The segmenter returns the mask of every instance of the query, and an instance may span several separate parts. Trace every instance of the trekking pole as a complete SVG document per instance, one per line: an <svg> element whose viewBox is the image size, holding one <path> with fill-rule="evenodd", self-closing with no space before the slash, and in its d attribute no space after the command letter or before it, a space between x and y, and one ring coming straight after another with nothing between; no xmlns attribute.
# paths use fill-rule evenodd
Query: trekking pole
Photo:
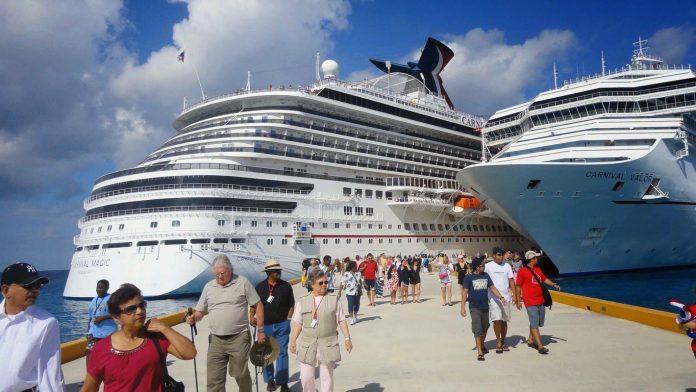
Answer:
<svg viewBox="0 0 696 392"><path fill-rule="evenodd" d="M191 330L191 340L195 348L195 337L197 334L197 329L195 321L195 318L192 317L193 321L194 321L192 325L190 326ZM194 373L196 388L196 392L200 391L199 390L198 388L197 369L196 357L193 358L194 368ZM193 309L188 307L187 316L192 316L193 314Z"/></svg>
<svg viewBox="0 0 696 392"><path fill-rule="evenodd" d="M258 378L259 372L259 367L255 365L255 378L256 392L259 392ZM252 326L252 342L254 341L257 335L256 336L257 327L253 325Z"/></svg>

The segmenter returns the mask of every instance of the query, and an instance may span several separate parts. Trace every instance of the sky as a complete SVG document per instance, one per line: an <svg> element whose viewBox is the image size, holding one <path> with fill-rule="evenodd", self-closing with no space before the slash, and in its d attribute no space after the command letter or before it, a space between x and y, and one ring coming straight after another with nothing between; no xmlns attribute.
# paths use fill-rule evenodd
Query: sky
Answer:
<svg viewBox="0 0 696 392"><path fill-rule="evenodd" d="M671 64L696 64L696 3L679 1L534 1L515 2L492 0L485 1L273 0L29 0L0 2L0 244L0 268L21 260L45 270L69 268L78 219L84 215L83 200L89 195L95 178L112 171L133 166L174 134L171 125L186 99L191 102L201 99L196 70L207 97L234 91L246 85L247 71L252 71L252 88L262 89L270 85L308 85L314 80L316 52L339 63L341 80L358 80L379 75L368 61L369 57L400 62L416 60L427 38L432 36L452 48L456 56L442 73L444 84L455 106L462 111L486 116L501 108L520 103L553 86L553 63L557 64L560 81L601 71L601 52L610 70L628 64L637 37L648 39L652 52ZM175 61L180 49L186 49L185 63Z"/></svg>

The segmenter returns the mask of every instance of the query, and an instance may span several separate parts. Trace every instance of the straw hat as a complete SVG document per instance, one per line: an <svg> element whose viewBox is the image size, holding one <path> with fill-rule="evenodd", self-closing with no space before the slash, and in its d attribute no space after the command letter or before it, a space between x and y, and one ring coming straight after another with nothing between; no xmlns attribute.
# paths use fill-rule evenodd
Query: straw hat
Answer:
<svg viewBox="0 0 696 392"><path fill-rule="evenodd" d="M250 349L250 360L253 365L260 367L266 367L275 361L279 354L279 342L273 337L267 337L264 343L255 342Z"/></svg>
<svg viewBox="0 0 696 392"><path fill-rule="evenodd" d="M266 261L264 271L278 270L282 270L282 268L278 260L274 259L270 259Z"/></svg>

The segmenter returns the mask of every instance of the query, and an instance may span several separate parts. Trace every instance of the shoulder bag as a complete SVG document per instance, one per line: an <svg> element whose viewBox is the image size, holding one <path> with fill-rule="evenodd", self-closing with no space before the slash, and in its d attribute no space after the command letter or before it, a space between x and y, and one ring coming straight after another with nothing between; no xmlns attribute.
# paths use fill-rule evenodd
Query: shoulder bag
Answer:
<svg viewBox="0 0 696 392"><path fill-rule="evenodd" d="M184 392L185 388L184 383L179 381L174 380L168 373L165 357L163 353L157 337L153 335L152 340L158 353L163 373L162 388L162 392Z"/></svg>
<svg viewBox="0 0 696 392"><path fill-rule="evenodd" d="M532 274L535 278L539 284L542 290L542 294L544 299L544 306L547 307L551 308L553 303L552 297L549 291L545 286L544 282L542 282L533 270L533 269L527 266L525 266Z"/></svg>

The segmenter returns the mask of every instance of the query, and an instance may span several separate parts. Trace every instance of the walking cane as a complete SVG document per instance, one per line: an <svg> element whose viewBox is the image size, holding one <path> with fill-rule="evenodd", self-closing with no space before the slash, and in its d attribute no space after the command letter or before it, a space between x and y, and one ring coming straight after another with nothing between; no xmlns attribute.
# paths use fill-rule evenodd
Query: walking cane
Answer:
<svg viewBox="0 0 696 392"><path fill-rule="evenodd" d="M195 321L195 318L192 317L193 321L193 324L189 327L191 327L191 339L194 346L195 348L195 335L197 335L197 329ZM196 387L196 392L200 391L199 390L198 388L197 369L196 359L194 356L193 360L194 366L194 372ZM186 316L192 316L193 314L193 309L189 307Z"/></svg>
<svg viewBox="0 0 696 392"><path fill-rule="evenodd" d="M259 367L255 365L255 376L256 392L259 392L258 378L259 372ZM256 336L257 327L253 325L252 326L252 340L253 342Z"/></svg>

